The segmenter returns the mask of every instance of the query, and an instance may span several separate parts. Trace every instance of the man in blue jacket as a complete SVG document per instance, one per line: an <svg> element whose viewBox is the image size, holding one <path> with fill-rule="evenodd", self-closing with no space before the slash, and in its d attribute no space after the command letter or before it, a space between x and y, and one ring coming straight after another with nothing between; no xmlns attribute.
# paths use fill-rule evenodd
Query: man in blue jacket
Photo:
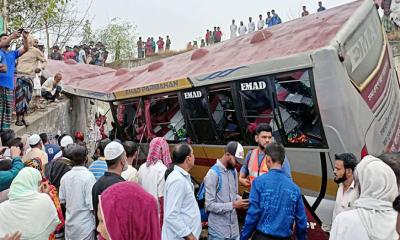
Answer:
<svg viewBox="0 0 400 240"><path fill-rule="evenodd" d="M296 232L296 236L298 240L306 239L307 219L300 188L282 171L282 166L285 156L285 151L283 145L276 143L271 143L266 146L265 150L267 163L270 170L268 174L257 177L253 182L250 194L250 206L247 213L244 226L241 235L241 240L247 240L254 234L251 240L260 240L285 239L290 240L293 233L293 227L295 224Z"/></svg>

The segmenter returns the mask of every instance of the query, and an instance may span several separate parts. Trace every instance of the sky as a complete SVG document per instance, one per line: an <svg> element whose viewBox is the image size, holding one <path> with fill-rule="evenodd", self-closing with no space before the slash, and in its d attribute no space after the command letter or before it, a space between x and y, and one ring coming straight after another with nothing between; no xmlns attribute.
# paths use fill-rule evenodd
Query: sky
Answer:
<svg viewBox="0 0 400 240"><path fill-rule="evenodd" d="M235 19L237 24L242 20L247 24L249 16L253 17L253 21L258 19L259 13L265 16L267 12L274 8L283 21L286 21L300 17L303 5L305 5L310 13L314 13L318 7L318 0L241 0L141 0L93 0L89 13L89 18L93 20L93 28L97 29L107 25L111 19L117 17L123 20L131 22L137 26L136 34L146 40L150 35L156 39L161 36L165 39L166 34L170 36L172 42L171 49L175 50L184 49L189 41L199 40L204 37L206 29L210 29L216 26L220 26L223 33L223 40L229 38L229 28L232 19ZM326 9L354 1L354 0L327 0L322 2ZM86 9L89 4L90 0L76 0L80 9Z"/></svg>

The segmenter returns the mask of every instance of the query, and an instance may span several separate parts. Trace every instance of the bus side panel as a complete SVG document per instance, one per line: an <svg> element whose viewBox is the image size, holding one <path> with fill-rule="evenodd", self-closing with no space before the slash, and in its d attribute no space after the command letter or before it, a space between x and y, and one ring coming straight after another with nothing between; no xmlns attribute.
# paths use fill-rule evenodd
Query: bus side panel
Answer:
<svg viewBox="0 0 400 240"><path fill-rule="evenodd" d="M315 66L313 70L314 74L314 82L322 120L328 143L331 155L333 157L335 153L350 152L356 154L359 158L361 155L361 151L365 143L365 136L374 118L373 114L354 86L353 86L344 66L339 60L338 53L336 49L332 47L329 47L316 51L312 56ZM382 139L377 139L377 141L382 141Z"/></svg>

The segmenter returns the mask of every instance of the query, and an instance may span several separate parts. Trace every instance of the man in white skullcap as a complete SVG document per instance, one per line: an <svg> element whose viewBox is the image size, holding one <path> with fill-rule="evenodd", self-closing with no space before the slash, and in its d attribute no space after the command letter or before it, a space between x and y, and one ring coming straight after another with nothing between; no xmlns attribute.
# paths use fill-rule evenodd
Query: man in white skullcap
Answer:
<svg viewBox="0 0 400 240"><path fill-rule="evenodd" d="M67 135L63 136L60 142L60 145L61 151L60 151L55 155L53 159L57 159L63 156L63 152L62 150L67 146L74 143L74 142L71 136Z"/></svg>
<svg viewBox="0 0 400 240"><path fill-rule="evenodd" d="M109 187L115 184L126 180L120 174L128 168L128 164L126 160L127 159L125 151L123 145L115 141L113 141L106 145L104 152L105 160L107 164L108 169L103 176L99 178L93 187L92 192L92 200L94 209L97 217L97 209L99 201L99 195ZM96 217L96 225L99 223Z"/></svg>
<svg viewBox="0 0 400 240"><path fill-rule="evenodd" d="M36 158L40 159L42 165L42 169L44 169L44 165L48 162L48 157L45 151L43 151L43 144L39 135L37 134L32 134L28 139L28 144L30 145L31 149L30 151L26 153L26 154L22 159L24 163L28 161Z"/></svg>

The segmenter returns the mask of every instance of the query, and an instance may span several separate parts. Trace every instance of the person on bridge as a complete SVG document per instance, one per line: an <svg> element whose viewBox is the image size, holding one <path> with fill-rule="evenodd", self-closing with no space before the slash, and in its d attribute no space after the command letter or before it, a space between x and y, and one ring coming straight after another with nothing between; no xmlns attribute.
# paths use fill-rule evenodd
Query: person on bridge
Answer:
<svg viewBox="0 0 400 240"><path fill-rule="evenodd" d="M255 134L255 141L258 145L258 147L248 152L242 165L239 176L239 181L242 185L246 187L250 187L252 183L255 178L264 174L268 172L268 167L265 160L265 147L273 141L272 130L271 126L265 123L261 123L256 127ZM289 161L285 155L282 169L287 176L291 178L291 173Z"/></svg>
<svg viewBox="0 0 400 240"><path fill-rule="evenodd" d="M259 20L257 24L257 28L258 30L262 30L264 28L265 22L263 19L262 14L259 15Z"/></svg>
<svg viewBox="0 0 400 240"><path fill-rule="evenodd" d="M250 204L240 238L242 240L248 240L254 232L253 240L274 239L283 239L290 240L295 227L296 236L298 240L306 239L307 231L307 219L300 188L286 175L282 168L282 165L285 159L285 149L281 144L275 143L270 143L265 147L266 161L270 171L269 173L256 178L253 183L250 193Z"/></svg>
<svg viewBox="0 0 400 240"><path fill-rule="evenodd" d="M252 21L252 17L249 17L248 29L248 33L251 33L255 31L255 22Z"/></svg>
<svg viewBox="0 0 400 240"><path fill-rule="evenodd" d="M348 210L353 209L353 205L355 200L359 197L359 193L356 188L353 176L354 176L354 170L358 162L357 158L351 153L344 153L335 155L335 164L334 173L335 177L334 180L339 186L336 197L335 207L334 208L332 222L338 214Z"/></svg>
<svg viewBox="0 0 400 240"><path fill-rule="evenodd" d="M240 21L240 25L238 30L239 36L245 35L247 33L247 29L243 22L244 21Z"/></svg>
<svg viewBox="0 0 400 240"><path fill-rule="evenodd" d="M362 159L355 169L354 177L356 184L360 189L360 197L354 203L354 209L340 213L334 220L330 234L330 240L345 240L364 239L395 240L399 239L399 235L396 231L397 212L393 208L392 203L399 194L395 174L391 168L381 160L375 157L368 155Z"/></svg>
<svg viewBox="0 0 400 240"><path fill-rule="evenodd" d="M233 18L232 23L230 26L230 39L232 39L236 37L237 36L238 28L236 24L235 25L235 21ZM206 39L207 41L207 38Z"/></svg>

